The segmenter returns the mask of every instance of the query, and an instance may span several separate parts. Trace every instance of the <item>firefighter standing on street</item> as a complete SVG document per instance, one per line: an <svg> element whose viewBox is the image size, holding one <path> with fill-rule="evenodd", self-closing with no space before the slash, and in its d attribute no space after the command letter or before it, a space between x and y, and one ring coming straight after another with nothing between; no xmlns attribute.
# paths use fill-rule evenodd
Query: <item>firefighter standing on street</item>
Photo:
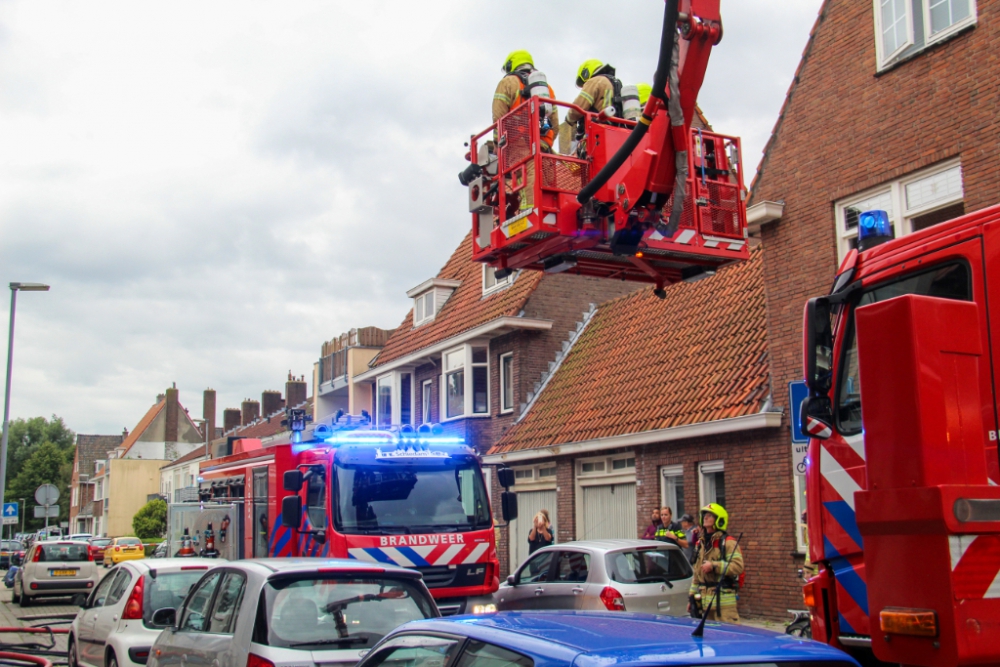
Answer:
<svg viewBox="0 0 1000 667"><path fill-rule="evenodd" d="M711 503L700 510L702 531L696 547L696 554L689 601L689 612L701 618L705 605L711 604L721 577L722 585L718 597L707 612L707 620L717 620L738 624L737 597L739 578L744 569L744 561L736 540L726 532L729 517L725 509L717 503ZM725 578L721 576L725 569Z"/></svg>
<svg viewBox="0 0 1000 667"><path fill-rule="evenodd" d="M622 83L617 79L614 67L596 59L589 59L579 67L575 85L581 89L573 104L584 110L599 113L607 109L612 108L616 117L623 118L622 97ZM582 131L576 127L583 116L575 110L569 110L566 116L566 121L559 129L559 142L560 152L566 153L575 152L577 145L582 139Z"/></svg>

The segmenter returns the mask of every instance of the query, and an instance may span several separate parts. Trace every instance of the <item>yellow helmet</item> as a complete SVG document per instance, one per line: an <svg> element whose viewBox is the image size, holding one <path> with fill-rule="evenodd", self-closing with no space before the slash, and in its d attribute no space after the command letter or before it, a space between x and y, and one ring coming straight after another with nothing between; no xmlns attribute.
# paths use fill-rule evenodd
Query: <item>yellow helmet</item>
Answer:
<svg viewBox="0 0 1000 667"><path fill-rule="evenodd" d="M638 91L640 105L644 106L648 100L650 96L652 90L651 85L643 83L638 83L636 87Z"/></svg>
<svg viewBox="0 0 1000 667"><path fill-rule="evenodd" d="M579 67L576 80L576 86L580 88L599 70L604 67L604 63L602 61L595 59L590 59L586 61Z"/></svg>
<svg viewBox="0 0 1000 667"><path fill-rule="evenodd" d="M508 75L524 64L528 64L534 67L533 59L530 53L525 50L515 50L510 53L505 60L501 70Z"/></svg>
<svg viewBox="0 0 1000 667"><path fill-rule="evenodd" d="M719 504L715 503L711 503L700 509L700 517L703 523L705 513L712 513L716 518L715 527L720 530L726 530L728 526L728 512Z"/></svg>

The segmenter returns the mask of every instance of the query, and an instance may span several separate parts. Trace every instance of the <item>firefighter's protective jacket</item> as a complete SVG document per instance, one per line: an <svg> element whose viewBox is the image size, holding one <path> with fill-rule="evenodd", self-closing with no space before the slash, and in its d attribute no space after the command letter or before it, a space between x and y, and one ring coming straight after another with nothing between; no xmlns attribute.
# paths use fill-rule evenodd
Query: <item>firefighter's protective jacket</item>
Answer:
<svg viewBox="0 0 1000 667"><path fill-rule="evenodd" d="M691 594L699 593L704 588L712 588L717 585L724 569L726 573L726 580L723 584L723 588L734 588L737 580L744 569L744 561L736 539L722 531L716 531L709 535L704 533L698 541L691 587ZM703 572L702 564L706 562L712 563L713 569L707 573ZM725 560L723 560L723 543L725 547ZM731 561L727 570L725 561Z"/></svg>
<svg viewBox="0 0 1000 667"><path fill-rule="evenodd" d="M614 85L608 77L601 75L595 75L586 81L579 94L574 101L575 105L587 111L598 113L613 104L614 96ZM566 121L570 124L576 123L582 116L573 109L567 112Z"/></svg>
<svg viewBox="0 0 1000 667"><path fill-rule="evenodd" d="M504 77L499 83L494 94L492 106L493 123L526 100L523 94L525 88L524 83L517 73L520 69ZM550 129L541 136L542 142L549 150L553 146L556 134L556 129L559 125L557 109L553 104L549 119ZM555 99L554 93L550 85L549 88L550 99Z"/></svg>

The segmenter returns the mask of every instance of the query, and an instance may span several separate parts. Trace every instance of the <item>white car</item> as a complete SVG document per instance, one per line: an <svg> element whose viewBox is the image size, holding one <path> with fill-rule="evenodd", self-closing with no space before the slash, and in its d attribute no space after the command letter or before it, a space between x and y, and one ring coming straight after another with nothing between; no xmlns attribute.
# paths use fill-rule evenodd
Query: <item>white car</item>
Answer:
<svg viewBox="0 0 1000 667"><path fill-rule="evenodd" d="M70 627L68 643L68 661L70 667L129 667L146 664L150 648L164 627L153 624L152 615L158 609L180 607L191 587L211 568L227 561L218 559L183 558L151 561L137 560L123 562L109 571L87 600Z"/></svg>

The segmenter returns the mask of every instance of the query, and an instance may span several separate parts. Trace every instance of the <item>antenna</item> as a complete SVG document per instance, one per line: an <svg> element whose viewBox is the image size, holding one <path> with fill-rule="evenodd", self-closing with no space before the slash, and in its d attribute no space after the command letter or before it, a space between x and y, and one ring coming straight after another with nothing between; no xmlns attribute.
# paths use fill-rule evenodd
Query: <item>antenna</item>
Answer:
<svg viewBox="0 0 1000 667"><path fill-rule="evenodd" d="M725 537L723 540L723 557L725 561L725 565L716 585L714 594L708 606L703 608L701 620L696 628L692 633L692 637L703 637L705 624L707 619L707 615L712 608L720 594L723 582L728 571L729 566L732 561L732 556L727 560L725 560ZM737 549L740 541L744 533L740 533L734 546L733 555L735 555Z"/></svg>

